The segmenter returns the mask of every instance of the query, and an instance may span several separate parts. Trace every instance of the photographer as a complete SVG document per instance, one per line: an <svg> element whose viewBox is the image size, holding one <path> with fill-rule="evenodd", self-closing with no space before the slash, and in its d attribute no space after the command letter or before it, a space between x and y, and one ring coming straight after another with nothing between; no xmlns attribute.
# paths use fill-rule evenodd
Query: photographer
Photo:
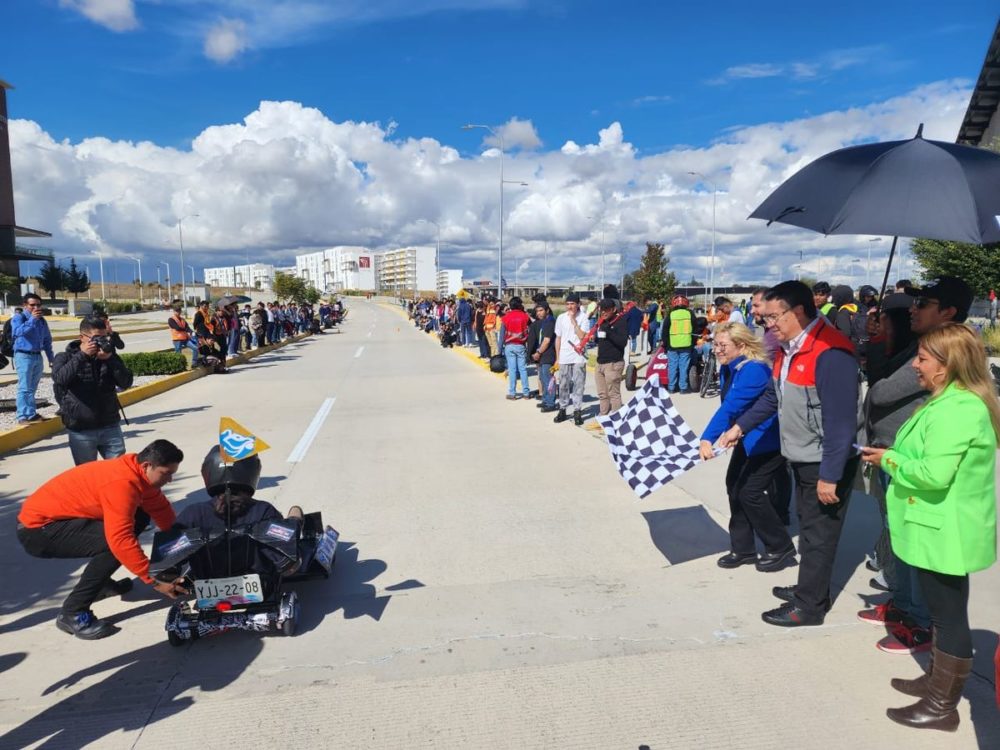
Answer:
<svg viewBox="0 0 1000 750"><path fill-rule="evenodd" d="M105 460L125 454L124 438L121 430L117 389L131 387L134 377L115 352L115 345L103 320L98 317L87 317L80 323L80 339L69 343L65 351L55 357L52 370L55 397L61 409L61 417L68 431L70 449L76 465L96 460L99 453Z"/></svg>

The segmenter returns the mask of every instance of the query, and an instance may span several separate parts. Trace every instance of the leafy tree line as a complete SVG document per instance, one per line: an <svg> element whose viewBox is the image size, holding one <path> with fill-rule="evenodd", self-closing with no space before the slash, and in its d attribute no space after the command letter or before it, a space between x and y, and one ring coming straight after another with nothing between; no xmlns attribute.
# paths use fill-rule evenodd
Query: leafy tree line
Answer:
<svg viewBox="0 0 1000 750"><path fill-rule="evenodd" d="M310 304L316 304L322 295L317 289L302 279L294 275L281 272L276 272L273 284L273 290L275 298L282 302L293 301L297 303L304 302Z"/></svg>
<svg viewBox="0 0 1000 750"><path fill-rule="evenodd" d="M643 300L656 300L669 301L677 285L677 279L674 273L668 270L669 262L664 244L660 243L647 242L645 251L640 260L639 268L632 272L625 274L621 292L624 299Z"/></svg>

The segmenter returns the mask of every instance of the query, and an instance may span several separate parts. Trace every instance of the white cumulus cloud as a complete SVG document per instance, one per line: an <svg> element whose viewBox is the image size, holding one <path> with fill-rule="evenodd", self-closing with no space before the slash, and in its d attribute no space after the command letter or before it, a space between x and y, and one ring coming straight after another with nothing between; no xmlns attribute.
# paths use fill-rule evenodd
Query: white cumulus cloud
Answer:
<svg viewBox="0 0 1000 750"><path fill-rule="evenodd" d="M203 49L205 56L216 62L225 63L230 61L246 49L248 45L247 28L246 23L239 19L221 19L208 30L204 40Z"/></svg>
<svg viewBox="0 0 1000 750"><path fill-rule="evenodd" d="M356 245L379 249L436 242L439 224L443 267L463 269L466 278L495 278L500 224L499 166L495 150L464 155L452 145L430 138L397 138L393 124L332 120L319 110L292 101L264 101L241 121L208 127L183 150L148 142L114 141L97 136L77 142L55 141L39 123L12 119L10 131L18 223L54 232L49 245L58 257L83 256L102 248L111 258L131 255L176 264L177 218L198 213L183 223L186 262L202 267L242 262L247 253L264 263L289 264L296 249ZM603 246L606 279L619 277L623 258L633 268L648 241L666 243L672 268L684 279L706 279L712 240L713 184L716 188L716 282L772 282L801 273L861 284L867 270L852 262L872 248L874 268L885 261L889 242L869 246L867 237L823 236L788 227L747 220L747 216L778 184L813 159L835 149L860 142L911 137L922 121L926 138L953 141L968 101L969 83L949 81L928 85L875 104L782 122L770 122L729 130L716 142L701 148L680 147L650 154L637 152L618 121L597 131L589 144L570 142L545 150L531 120L512 120L503 126L518 145L505 159L505 179L528 184L504 186L505 274L510 282L517 267L521 282L541 279L545 252L550 282L598 283Z"/></svg>
<svg viewBox="0 0 1000 750"><path fill-rule="evenodd" d="M132 30L138 28L139 24L135 12L134 0L60 0L60 6L74 10L92 21L113 31L119 32Z"/></svg>

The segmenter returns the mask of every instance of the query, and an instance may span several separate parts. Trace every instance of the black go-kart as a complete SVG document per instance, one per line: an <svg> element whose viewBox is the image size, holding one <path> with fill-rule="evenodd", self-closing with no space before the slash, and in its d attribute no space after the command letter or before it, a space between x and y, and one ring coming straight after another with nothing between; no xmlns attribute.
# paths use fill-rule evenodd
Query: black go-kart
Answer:
<svg viewBox="0 0 1000 750"><path fill-rule="evenodd" d="M168 612L165 628L170 644L179 646L202 637L237 630L294 635L298 624L300 607L297 592L285 588L287 582L329 576L334 565L339 533L330 526L323 527L321 513L315 512L300 518L268 520L211 533L198 529L175 529L154 534L149 575L160 581L175 581L179 576L186 579L190 596L184 600L175 602Z"/></svg>

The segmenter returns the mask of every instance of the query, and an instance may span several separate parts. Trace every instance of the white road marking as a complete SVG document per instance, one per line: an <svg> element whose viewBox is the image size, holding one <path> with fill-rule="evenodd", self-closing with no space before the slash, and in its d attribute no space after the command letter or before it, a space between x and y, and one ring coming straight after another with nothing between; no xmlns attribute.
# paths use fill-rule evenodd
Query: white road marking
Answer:
<svg viewBox="0 0 1000 750"><path fill-rule="evenodd" d="M354 356L354 358L360 358L364 350L365 346L363 345L359 347Z"/></svg>
<svg viewBox="0 0 1000 750"><path fill-rule="evenodd" d="M372 334L372 331L369 331L367 334L367 338L371 338Z"/></svg>
<svg viewBox="0 0 1000 750"><path fill-rule="evenodd" d="M328 397L322 404L306 430L288 457L286 462L293 463L300 462L305 456L313 441L318 433L329 413L335 401L335 397Z"/></svg>

